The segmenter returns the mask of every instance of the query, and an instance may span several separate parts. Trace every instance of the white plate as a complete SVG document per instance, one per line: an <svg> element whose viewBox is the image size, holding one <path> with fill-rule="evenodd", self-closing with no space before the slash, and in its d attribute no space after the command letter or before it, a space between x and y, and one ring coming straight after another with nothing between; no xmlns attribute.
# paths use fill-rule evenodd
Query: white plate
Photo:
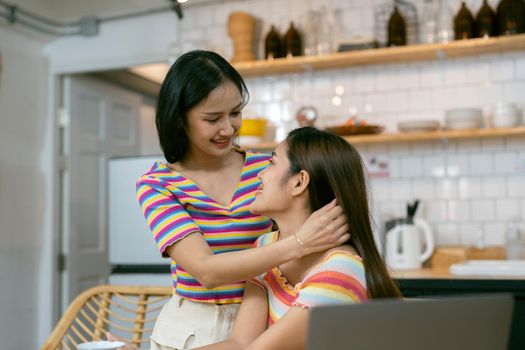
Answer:
<svg viewBox="0 0 525 350"><path fill-rule="evenodd" d="M459 108L445 111L445 126L447 129L458 130L468 129L479 128L483 127L483 115L481 109L475 108Z"/></svg>
<svg viewBox="0 0 525 350"><path fill-rule="evenodd" d="M433 120L416 120L414 121L406 121L398 123L398 129L403 132L412 132L433 131L437 130L441 127L439 121Z"/></svg>
<svg viewBox="0 0 525 350"><path fill-rule="evenodd" d="M482 128L483 124L481 120L453 120L455 121L450 121L446 123L446 128L452 130L462 130L473 129Z"/></svg>
<svg viewBox="0 0 525 350"><path fill-rule="evenodd" d="M520 276L525 276L525 260L468 260L461 263L457 263L450 266L450 273L454 275L463 275L482 276L489 275Z"/></svg>
<svg viewBox="0 0 525 350"><path fill-rule="evenodd" d="M78 345L77 349L80 350L115 350L125 346L125 343L123 342L118 341L114 342L108 341L94 341L92 342L82 343Z"/></svg>

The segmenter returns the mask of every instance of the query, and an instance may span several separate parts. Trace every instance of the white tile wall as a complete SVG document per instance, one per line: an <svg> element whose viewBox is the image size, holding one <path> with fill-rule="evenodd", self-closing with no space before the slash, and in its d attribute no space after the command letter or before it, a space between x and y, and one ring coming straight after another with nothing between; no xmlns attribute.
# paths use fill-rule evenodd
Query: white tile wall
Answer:
<svg viewBox="0 0 525 350"><path fill-rule="evenodd" d="M511 53L482 55L458 59L405 64L379 65L247 79L251 97L247 110L250 114L268 117L278 128L277 137L283 139L288 129L295 127L293 116L300 105L311 104L320 110L319 126L338 123L348 117L351 109L370 122L383 124L388 131L397 131L397 122L401 120L434 119L443 121L444 110L459 107L478 107L483 109L487 120L493 105L498 101L516 103L521 110L525 110L525 51ZM377 208L383 220L405 214L405 203L418 197L423 201L419 214L429 220L435 231L438 245L459 244L503 244L506 221L515 216L525 225L525 137L503 137L482 140L433 141L369 146L359 148L364 157L380 153L389 157L390 178L372 179L371 184ZM248 11L260 19L262 39L272 23L283 33L292 19L301 27L301 19L309 9L317 9L324 5L331 9L338 9L345 33L338 34L345 38L358 34L373 35L374 7L385 0L252 0L228 2L221 4L187 9L181 25L182 38L196 40L230 58L233 46L226 30L227 16L234 10ZM336 106L332 103L336 84L344 87L340 105ZM470 0L466 3L474 14L480 8L482 0ZM448 5L455 11L459 10L460 0L447 0ZM263 47L261 39L257 49L258 56L262 57ZM489 0L493 8L499 1ZM413 1L419 8L423 1Z"/></svg>
<svg viewBox="0 0 525 350"><path fill-rule="evenodd" d="M506 196L506 182L504 177L498 177L495 176L491 177L486 177L482 179L482 196L485 198L502 198Z"/></svg>

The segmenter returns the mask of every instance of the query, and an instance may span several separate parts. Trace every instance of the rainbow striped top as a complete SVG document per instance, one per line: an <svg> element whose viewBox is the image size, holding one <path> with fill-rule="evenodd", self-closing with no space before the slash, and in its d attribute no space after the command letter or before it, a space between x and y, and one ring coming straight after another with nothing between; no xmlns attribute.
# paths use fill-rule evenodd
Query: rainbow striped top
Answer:
<svg viewBox="0 0 525 350"><path fill-rule="evenodd" d="M160 251L164 257L168 257L165 251L167 247L196 231L201 232L214 254L236 251L251 248L255 240L261 235L270 231L272 224L270 219L250 213L248 207L255 198L255 192L261 181L257 178L258 173L268 165L269 155L252 153L246 150L244 164L238 184L230 204L226 206L217 203L200 190L193 181L170 169L164 163L156 162L148 172L137 180L137 196L145 217ZM241 302L245 284L243 281L210 289L204 287L172 259L171 268L174 289L178 295L199 302L222 304Z"/></svg>
<svg viewBox="0 0 525 350"><path fill-rule="evenodd" d="M321 305L349 303L358 303L368 299L364 266L360 257L345 250L332 250L322 258L320 262L310 270L303 280L294 286L291 285L277 267L256 277L250 281L260 287L268 294L269 309L268 327L279 320L293 306L309 308ZM261 236L254 245L257 247L261 247L275 242L278 238L278 231Z"/></svg>

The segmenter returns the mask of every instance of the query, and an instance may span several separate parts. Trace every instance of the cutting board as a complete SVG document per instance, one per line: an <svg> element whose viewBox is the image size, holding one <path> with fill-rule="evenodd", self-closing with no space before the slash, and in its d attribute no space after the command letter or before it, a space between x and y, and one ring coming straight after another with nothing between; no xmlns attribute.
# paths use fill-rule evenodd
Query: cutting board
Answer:
<svg viewBox="0 0 525 350"><path fill-rule="evenodd" d="M449 246L436 248L430 260L430 267L435 268L447 268L452 264L461 262L467 260L500 260L506 258L504 247L498 246L488 247L481 249L473 247Z"/></svg>

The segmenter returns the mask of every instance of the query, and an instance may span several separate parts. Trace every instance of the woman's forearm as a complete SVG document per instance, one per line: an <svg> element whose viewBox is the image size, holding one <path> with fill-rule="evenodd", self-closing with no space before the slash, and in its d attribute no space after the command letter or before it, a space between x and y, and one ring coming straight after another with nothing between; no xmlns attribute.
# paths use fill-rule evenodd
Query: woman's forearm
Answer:
<svg viewBox="0 0 525 350"><path fill-rule="evenodd" d="M305 248L291 236L260 248L217 254L213 254L200 234L195 233L165 250L178 264L195 278L206 288L214 288L223 285L248 280L269 270L285 262L305 255Z"/></svg>
<svg viewBox="0 0 525 350"><path fill-rule="evenodd" d="M324 251L330 248L341 244L349 239L348 227L341 207L332 202L311 214L304 224L292 235L267 246L259 248L219 254L214 254L200 232L195 232L165 249L166 253L202 285L207 288L212 288L223 285L247 280L267 271L285 262L316 252Z"/></svg>

